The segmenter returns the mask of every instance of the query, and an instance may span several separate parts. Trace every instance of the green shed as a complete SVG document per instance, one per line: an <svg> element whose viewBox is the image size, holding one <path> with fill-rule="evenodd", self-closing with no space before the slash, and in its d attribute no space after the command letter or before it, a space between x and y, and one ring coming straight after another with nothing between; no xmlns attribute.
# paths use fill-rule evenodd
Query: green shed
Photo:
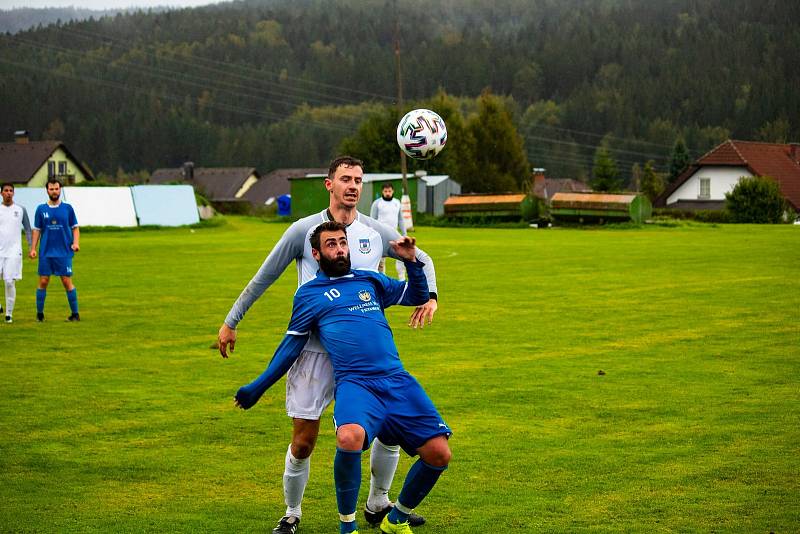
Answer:
<svg viewBox="0 0 800 534"><path fill-rule="evenodd" d="M290 178L291 200L291 215L295 220L321 211L329 206L329 194L325 188L324 181L326 175L319 174ZM368 215L373 201L381 195L381 188L384 183L391 183L394 189L394 196L400 200L402 193L402 176L398 173L366 173L363 177L363 184L361 196L358 205L358 210ZM409 194L411 201L412 213L417 213L417 201L419 177L412 175L407 175Z"/></svg>
<svg viewBox="0 0 800 534"><path fill-rule="evenodd" d="M631 220L637 223L641 223L650 218L652 211L652 205L646 196L638 194L573 193L564 193L558 192L551 199L550 213L555 219L589 221L624 221Z"/></svg>

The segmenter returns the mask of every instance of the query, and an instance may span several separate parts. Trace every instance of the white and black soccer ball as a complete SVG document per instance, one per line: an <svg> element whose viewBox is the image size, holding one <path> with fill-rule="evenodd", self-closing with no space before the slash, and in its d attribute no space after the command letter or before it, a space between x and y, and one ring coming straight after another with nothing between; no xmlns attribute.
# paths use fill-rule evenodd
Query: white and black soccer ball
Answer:
<svg viewBox="0 0 800 534"><path fill-rule="evenodd" d="M407 113L400 121L397 128L397 142L403 152L411 158L422 160L431 159L442 151L447 141L447 130L444 120L436 113L427 109L416 109Z"/></svg>

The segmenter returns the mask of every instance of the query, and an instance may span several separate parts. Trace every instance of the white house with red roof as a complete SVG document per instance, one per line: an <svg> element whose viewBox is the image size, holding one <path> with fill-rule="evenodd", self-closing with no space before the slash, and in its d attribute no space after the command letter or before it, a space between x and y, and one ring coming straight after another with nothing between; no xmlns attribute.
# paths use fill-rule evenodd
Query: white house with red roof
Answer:
<svg viewBox="0 0 800 534"><path fill-rule="evenodd" d="M795 211L800 212L800 143L782 144L729 140L714 148L691 165L655 201L656 206L689 210L706 209L723 209L725 204L725 193L730 192L742 177L759 176L769 176L777 181L781 191Z"/></svg>

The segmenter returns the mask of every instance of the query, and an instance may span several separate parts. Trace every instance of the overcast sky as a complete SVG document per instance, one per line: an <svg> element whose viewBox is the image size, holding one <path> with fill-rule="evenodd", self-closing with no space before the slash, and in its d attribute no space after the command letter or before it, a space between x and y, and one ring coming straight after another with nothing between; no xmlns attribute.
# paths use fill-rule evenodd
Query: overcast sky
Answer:
<svg viewBox="0 0 800 534"><path fill-rule="evenodd" d="M68 7L72 6L80 8L95 9L95 10L119 8L136 7L170 6L183 7L196 6L217 3L221 0L81 0L0 0L0 9L10 9L20 7L34 8L57 7Z"/></svg>

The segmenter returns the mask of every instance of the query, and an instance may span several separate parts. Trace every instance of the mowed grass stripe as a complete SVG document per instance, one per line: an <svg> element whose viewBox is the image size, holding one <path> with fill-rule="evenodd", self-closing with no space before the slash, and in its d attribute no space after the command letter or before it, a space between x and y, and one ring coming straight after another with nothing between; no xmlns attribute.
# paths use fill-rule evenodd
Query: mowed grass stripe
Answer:
<svg viewBox="0 0 800 534"><path fill-rule="evenodd" d="M692 226L679 228L569 230L417 229L418 242L436 261L442 305L433 326L418 331L406 328L409 309L387 310L405 366L420 379L455 432L452 465L421 509L430 523L418 531L467 532L516 529L525 532L800 531L800 431L800 331L796 317L800 304L800 233L795 227ZM48 295L45 324L34 323L35 263L26 262L13 325L2 325L4 379L0 389L0 529L14 531L139 532L219 532L268 530L282 513L281 473L291 428L284 412L282 382L248 413L231 407L234 390L262 371L286 328L297 280L293 266L247 314L233 358L223 362L210 346L229 307L286 226L232 216L220 227L143 232L85 233L75 265L82 317L80 325L62 323L68 312L63 290L54 281ZM331 470L335 437L326 415L304 503L304 532L335 532L337 525ZM402 458L394 494L412 460ZM366 494L368 466L365 454L362 504Z"/></svg>

